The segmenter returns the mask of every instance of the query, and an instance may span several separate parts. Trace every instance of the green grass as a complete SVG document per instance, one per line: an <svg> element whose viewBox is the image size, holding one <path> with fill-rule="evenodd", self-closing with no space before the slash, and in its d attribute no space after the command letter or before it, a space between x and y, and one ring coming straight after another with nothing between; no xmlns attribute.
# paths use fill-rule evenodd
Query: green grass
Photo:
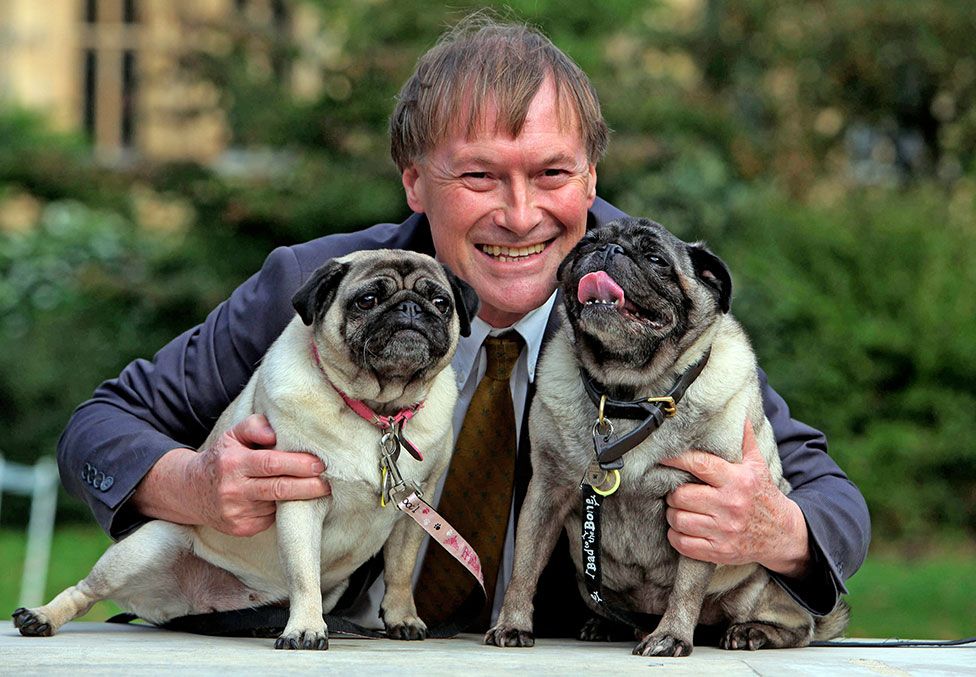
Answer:
<svg viewBox="0 0 976 677"><path fill-rule="evenodd" d="M862 568L848 583L850 594L847 599L852 608L852 618L848 636L870 637L953 638L976 635L976 595L972 591L972 583L976 578L976 552L970 547L943 547L928 550L926 554L910 557L887 551L872 554ZM81 579L111 542L97 527L61 527L55 533L45 602L58 592ZM0 529L0 571L5 572L0 578L0 614L7 615L17 606L25 543L23 532ZM83 619L97 621L105 620L119 610L113 603L103 602L96 605Z"/></svg>
<svg viewBox="0 0 976 677"><path fill-rule="evenodd" d="M45 603L62 590L83 578L112 541L97 527L79 526L59 527L54 535L45 593ZM0 617L7 617L19 604L19 595L26 541L25 532L8 529L0 529L0 571L5 572L0 578ZM112 602L99 602L81 620L102 621L119 612L119 608Z"/></svg>
<svg viewBox="0 0 976 677"><path fill-rule="evenodd" d="M953 639L976 636L976 595L973 591L973 582L976 578L976 554L971 548L959 549L940 549L933 553L909 558L889 553L871 555L861 569L847 584L850 594L846 599L852 608L852 619L847 636Z"/></svg>

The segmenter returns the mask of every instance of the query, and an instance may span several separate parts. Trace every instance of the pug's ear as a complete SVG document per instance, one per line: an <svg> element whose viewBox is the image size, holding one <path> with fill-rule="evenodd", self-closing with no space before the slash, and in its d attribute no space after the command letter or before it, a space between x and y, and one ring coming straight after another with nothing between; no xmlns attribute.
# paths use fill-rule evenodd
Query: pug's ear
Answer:
<svg viewBox="0 0 976 677"><path fill-rule="evenodd" d="M293 306L306 325L311 325L317 312L324 314L335 299L336 292L342 279L349 269L349 264L338 260L330 260L315 271L311 276L294 295L292 299Z"/></svg>
<svg viewBox="0 0 976 677"><path fill-rule="evenodd" d="M477 294L473 287L457 276L445 265L441 264L451 285L455 308L459 318L460 326L460 335L465 338L471 334L471 320L476 316L480 302Z"/></svg>
<svg viewBox="0 0 976 677"><path fill-rule="evenodd" d="M691 243L687 248L696 276L715 293L717 303L722 313L728 313L731 307L732 293L732 281L730 273L724 262L701 245Z"/></svg>

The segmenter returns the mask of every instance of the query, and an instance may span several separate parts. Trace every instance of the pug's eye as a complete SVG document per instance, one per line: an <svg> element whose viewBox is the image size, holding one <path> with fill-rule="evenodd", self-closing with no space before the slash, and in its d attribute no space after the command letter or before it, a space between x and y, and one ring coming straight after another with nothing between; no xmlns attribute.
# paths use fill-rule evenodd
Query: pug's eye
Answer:
<svg viewBox="0 0 976 677"><path fill-rule="evenodd" d="M376 306L378 301L377 296L371 293L366 293L357 298L355 304L356 302L357 307L363 310L368 310Z"/></svg>
<svg viewBox="0 0 976 677"><path fill-rule="evenodd" d="M437 296L430 300L434 306L436 310L442 314L446 314L450 311L451 307L450 301L445 297L441 296Z"/></svg>
<svg viewBox="0 0 976 677"><path fill-rule="evenodd" d="M663 267L667 267L669 265L667 261L663 258L659 256L655 255L648 255L648 261L653 264L657 266Z"/></svg>

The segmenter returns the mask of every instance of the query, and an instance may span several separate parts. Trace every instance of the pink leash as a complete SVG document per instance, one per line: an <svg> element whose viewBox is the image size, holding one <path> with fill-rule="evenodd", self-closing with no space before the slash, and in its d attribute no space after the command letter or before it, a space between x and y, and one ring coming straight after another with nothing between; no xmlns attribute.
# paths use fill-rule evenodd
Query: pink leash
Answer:
<svg viewBox="0 0 976 677"><path fill-rule="evenodd" d="M385 506L388 498L398 509L408 515L464 567L478 582L483 593L485 592L483 574L479 556L466 540L427 502L423 500L423 493L418 484L412 481L408 484L403 478L397 465L397 461L401 447L405 448L416 461L424 461L419 449L404 437L403 427L423 405L422 401L400 411L392 416L380 416L361 400L353 399L339 389L326 378L350 408L363 419L380 428L383 432L380 442L382 456L380 467L382 476L381 485L381 506ZM315 344L311 341L311 352L321 371L320 357Z"/></svg>

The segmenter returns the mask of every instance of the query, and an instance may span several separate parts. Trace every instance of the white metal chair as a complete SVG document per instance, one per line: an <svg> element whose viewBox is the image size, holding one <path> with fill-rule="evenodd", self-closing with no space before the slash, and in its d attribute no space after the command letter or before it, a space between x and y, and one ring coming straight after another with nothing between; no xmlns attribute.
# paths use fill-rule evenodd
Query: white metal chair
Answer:
<svg viewBox="0 0 976 677"><path fill-rule="evenodd" d="M52 458L42 458L33 466L9 462L0 453L0 501L4 492L31 496L31 504L27 535L27 542L21 586L19 605L25 607L39 606L43 601L54 525L59 482L58 470Z"/></svg>

